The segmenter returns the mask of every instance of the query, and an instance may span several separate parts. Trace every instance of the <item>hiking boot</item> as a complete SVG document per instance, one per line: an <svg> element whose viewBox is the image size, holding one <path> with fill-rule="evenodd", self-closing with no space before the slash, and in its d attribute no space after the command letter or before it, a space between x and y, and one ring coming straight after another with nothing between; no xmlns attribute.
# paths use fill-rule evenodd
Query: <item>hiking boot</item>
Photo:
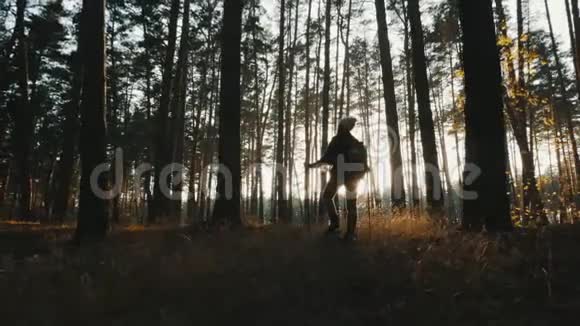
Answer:
<svg viewBox="0 0 580 326"><path fill-rule="evenodd" d="M341 240L345 242L353 242L357 240L357 238L356 234L347 232L342 236Z"/></svg>

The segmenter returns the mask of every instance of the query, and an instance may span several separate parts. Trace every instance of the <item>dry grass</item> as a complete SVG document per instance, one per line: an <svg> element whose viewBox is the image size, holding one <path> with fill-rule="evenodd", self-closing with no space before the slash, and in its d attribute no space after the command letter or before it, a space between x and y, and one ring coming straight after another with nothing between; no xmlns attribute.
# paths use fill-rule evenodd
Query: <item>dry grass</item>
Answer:
<svg viewBox="0 0 580 326"><path fill-rule="evenodd" d="M500 237L480 234L464 234L452 228L423 219L373 217L370 224L367 218L361 219L358 243L346 245L335 238L322 237L322 226L311 229L285 226L276 226L193 234L184 230L144 230L134 227L116 232L102 245L77 249L63 246L61 240L70 232L65 229L53 229L43 232L0 232L0 300L0 317L5 325L57 325L79 323L94 325L231 325L422 325L544 325L567 321L580 307L577 273L580 269L576 255L570 254L570 246L580 244L580 229L572 227L541 232L528 231Z"/></svg>

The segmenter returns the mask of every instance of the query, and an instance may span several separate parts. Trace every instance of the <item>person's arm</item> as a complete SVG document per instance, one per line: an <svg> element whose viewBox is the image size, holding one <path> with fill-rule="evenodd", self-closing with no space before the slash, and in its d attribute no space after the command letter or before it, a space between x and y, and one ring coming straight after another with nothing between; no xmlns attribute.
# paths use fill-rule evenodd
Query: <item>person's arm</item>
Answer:
<svg viewBox="0 0 580 326"><path fill-rule="evenodd" d="M336 137L334 137L331 141L326 150L326 151L323 156L319 160L314 163L310 164L306 164L307 168L315 168L328 164L333 164L336 159L337 144Z"/></svg>
<svg viewBox="0 0 580 326"><path fill-rule="evenodd" d="M324 154L322 158L318 161L327 164L334 164L336 160L336 158L338 154L338 142L336 138L337 137L333 137Z"/></svg>
<svg viewBox="0 0 580 326"><path fill-rule="evenodd" d="M309 164L307 162L306 167L309 168L317 168L325 164L325 163L319 161Z"/></svg>

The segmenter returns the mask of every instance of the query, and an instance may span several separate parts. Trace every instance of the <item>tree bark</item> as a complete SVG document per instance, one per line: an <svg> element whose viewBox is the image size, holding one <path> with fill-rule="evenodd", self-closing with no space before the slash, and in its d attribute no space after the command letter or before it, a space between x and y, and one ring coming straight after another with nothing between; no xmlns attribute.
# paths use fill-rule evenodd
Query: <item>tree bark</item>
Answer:
<svg viewBox="0 0 580 326"><path fill-rule="evenodd" d="M578 86L578 90L580 93L580 32L580 11L578 5L578 0L571 0L573 29L574 33L573 42L571 43L574 54L575 61L575 68ZM568 0L566 0L566 4L568 7Z"/></svg>
<svg viewBox="0 0 580 326"><path fill-rule="evenodd" d="M346 37L344 41L343 40L345 50L344 57L343 69L343 73L341 85L340 100L339 117L341 120L344 115L345 86L350 87L350 51L349 49L351 25L352 7L352 0L349 0L347 18ZM347 96L347 101L351 101L350 100ZM341 36L342 38L342 31Z"/></svg>
<svg viewBox="0 0 580 326"><path fill-rule="evenodd" d="M65 106L64 138L63 143L63 147L58 169L57 183L53 206L51 214L52 218L61 221L66 213L70 198L70 194L74 169L75 153L77 148L79 124L78 117L81 93L81 86L83 82L82 53L83 53L81 41L83 37L79 37L78 50L73 56L73 84L71 92L71 100Z"/></svg>
<svg viewBox="0 0 580 326"><path fill-rule="evenodd" d="M544 220L545 216L543 209L543 204L537 186L537 180L535 174L535 165L533 159L533 154L530 147L530 141L527 134L527 114L528 110L525 92L526 91L525 80L523 74L523 47L522 42L518 40L518 58L522 63L518 62L517 70L519 75L516 78L516 69L512 60L511 47L508 45L502 47L503 56L507 66L508 88L511 88L513 95L505 94L506 111L512 126L514 136L517 142L522 163L523 217L525 223L531 218ZM496 9L498 13L499 21L499 31L504 39L508 40L507 23L503 7L502 0L496 0ZM523 18L518 17L518 31L523 33ZM517 11L521 16L521 8ZM521 34L518 39L523 38Z"/></svg>
<svg viewBox="0 0 580 326"><path fill-rule="evenodd" d="M310 143L311 139L310 124L311 115L310 108L310 78L311 60L310 56L311 40L311 22L312 0L308 0L308 13L306 25L306 70L304 95L305 115L304 125L305 131L305 162L310 164L311 158L311 152ZM305 169L304 181L305 193L305 221L308 226L311 222L310 193L310 169Z"/></svg>
<svg viewBox="0 0 580 326"><path fill-rule="evenodd" d="M408 0L408 14L411 27L413 68L414 78L418 104L419 122L423 152L423 158L425 166L425 173L426 197L428 206L433 214L436 215L441 214L444 203L441 184L433 118L432 114L427 73L427 65L425 53L423 30L421 20L421 14L419 10L419 0Z"/></svg>
<svg viewBox="0 0 580 326"><path fill-rule="evenodd" d="M190 34L190 6L191 0L184 0L184 6L182 18L182 29L178 59L176 66L175 83L174 87L175 91L174 98L171 103L172 119L171 123L173 133L171 138L173 150L172 153L172 164L183 164L184 154L185 120L185 113L187 98L187 87ZM172 193L181 195L183 188L183 172L175 165L171 172L172 188ZM181 215L182 198L177 198L172 205L172 215L177 218Z"/></svg>
<svg viewBox="0 0 580 326"><path fill-rule="evenodd" d="M575 136L575 130L572 118L571 108L572 104L566 101L566 108L564 117L573 157L574 161L575 183L576 187L574 188L576 193L580 192L580 155L579 157L577 142ZM560 89L561 96L565 98L566 91L565 80L556 40L554 35L548 2L544 1L552 46L552 50L557 70L558 76L557 82ZM573 0L572 3L574 18L575 20L578 12L577 0ZM576 49L578 52L578 38L580 35L576 34ZM578 28L575 33L579 33ZM575 26L580 26L580 23Z"/></svg>
<svg viewBox="0 0 580 326"><path fill-rule="evenodd" d="M173 76L174 64L174 57L176 46L177 23L178 19L180 4L180 0L172 0L171 4L169 24L168 44L166 49L163 66L160 103L156 118L155 165L153 209L149 217L151 223L156 222L158 218L165 217L168 213L168 199L162 192L160 175L163 168L169 163L171 155L168 136L169 123L168 118L171 99L171 88ZM168 184L167 180L163 180L166 185Z"/></svg>
<svg viewBox="0 0 580 326"><path fill-rule="evenodd" d="M284 108L285 90L286 76L284 54L284 50L285 44L284 40L285 26L285 14L286 0L280 0L280 19L278 47L278 61L277 65L278 73L278 87L277 110L277 134L276 155L275 184L277 212L277 218L285 222L287 216L285 192L285 178L283 173L281 173L284 169L284 128L285 124L284 115Z"/></svg>
<svg viewBox="0 0 580 326"><path fill-rule="evenodd" d="M221 86L220 93L219 122L219 134L218 155L220 166L217 183L217 197L214 209L212 222L217 223L225 222L232 226L238 226L242 224L240 211L241 189L241 151L240 124L241 102L240 77L241 57L242 1L238 0L226 0L224 6L224 24L222 34ZM226 178L226 173L231 173L231 178Z"/></svg>
<svg viewBox="0 0 580 326"><path fill-rule="evenodd" d="M330 90L330 46L331 41L330 37L331 19L332 0L326 0L325 11L325 39L324 54L325 58L324 65L323 81L322 100L322 134L321 153L325 152L328 146L329 140L328 141L329 135L328 134L329 130ZM321 195L326 185L326 172L322 171L320 175L321 185ZM319 206L323 208L324 204Z"/></svg>
<svg viewBox="0 0 580 326"><path fill-rule="evenodd" d="M27 41L24 18L27 6L27 0L18 0L16 4L17 8L14 34L14 38L16 46L14 63L17 69L17 88L18 96L14 103L15 107L13 111L14 121L14 134L13 139L15 151L16 176L17 194L18 198L19 218L27 220L31 218L31 208L30 161L32 136L34 132L32 107L30 102L29 79L29 70Z"/></svg>
<svg viewBox="0 0 580 326"><path fill-rule="evenodd" d="M404 208L406 203L403 172L402 169L402 158L400 142L399 121L397 110L397 106L394 77L388 32L388 27L386 19L384 0L375 0L376 16L378 24L378 33L382 73L382 77L387 125L387 136L389 143L389 151L391 183L390 185L391 199L393 208Z"/></svg>
<svg viewBox="0 0 580 326"><path fill-rule="evenodd" d="M565 6L567 18L568 30L570 40L572 56L573 58L575 75L576 85L577 90L580 94L580 71L578 63L578 58L576 54L575 34L575 30L573 21L572 16L570 4L570 0L565 0Z"/></svg>
<svg viewBox="0 0 580 326"><path fill-rule="evenodd" d="M96 241L104 239L108 228L107 200L97 196L91 184L91 175L98 165L105 163L106 159L106 93L105 62L106 58L105 37L105 0L83 0L83 7L81 17L81 36L85 40L80 42L86 50L82 52L84 73L81 106L80 154L81 162L81 176L78 221L74 240L78 243L86 241ZM107 182L106 178L102 173L98 180L100 186L103 190Z"/></svg>
<svg viewBox="0 0 580 326"><path fill-rule="evenodd" d="M292 128L292 92L294 87L295 81L294 77L295 73L295 57L297 49L299 8L299 1L295 1L294 6L294 22L293 31L290 35L291 44L289 50L289 58L288 62L289 70L289 81L288 79L289 87L286 100L285 133L285 169L287 177L287 185L288 189L287 202L287 214L288 222L291 222L293 214L293 186L292 159L294 146L292 145L293 139L294 128ZM289 25L289 30L292 30L292 24Z"/></svg>
<svg viewBox="0 0 580 326"><path fill-rule="evenodd" d="M483 174L471 182L468 177L471 172L467 164L464 174L464 190L477 192L475 198L464 198L463 226L468 230L479 231L484 223L488 231L511 231L512 227L510 215L506 171L505 125L503 119L502 83L500 62L496 39L491 2L459 0L460 14L463 28L466 104L465 112L466 130L466 162L477 165Z"/></svg>

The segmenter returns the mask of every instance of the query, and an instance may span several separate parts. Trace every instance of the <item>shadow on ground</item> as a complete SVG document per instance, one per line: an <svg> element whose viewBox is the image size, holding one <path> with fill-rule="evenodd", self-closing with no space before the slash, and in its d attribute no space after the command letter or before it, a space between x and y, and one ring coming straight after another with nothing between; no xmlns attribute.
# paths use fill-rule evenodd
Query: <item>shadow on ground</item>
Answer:
<svg viewBox="0 0 580 326"><path fill-rule="evenodd" d="M39 226L0 225L0 317L4 325L61 325L66 324L111 325L372 325L532 325L573 324L580 306L580 259L577 254L580 243L580 227L575 225L538 230L521 230L510 236L467 234L423 220L406 220L386 221L379 219L372 224L361 226L359 242L347 245L336 238L322 236L322 227L307 229L282 226L205 233L163 229L149 230L132 229L114 232L105 244L77 249L63 244L71 229L56 227L47 229Z"/></svg>

